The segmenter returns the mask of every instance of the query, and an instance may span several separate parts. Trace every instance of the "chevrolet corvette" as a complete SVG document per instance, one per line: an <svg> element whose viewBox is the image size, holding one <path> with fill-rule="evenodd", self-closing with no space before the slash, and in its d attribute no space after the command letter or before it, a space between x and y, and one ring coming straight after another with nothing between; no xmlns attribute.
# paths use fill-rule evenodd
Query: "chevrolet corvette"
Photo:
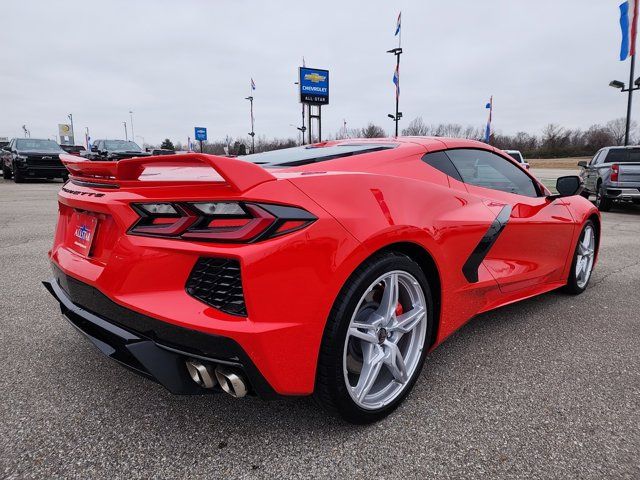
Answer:
<svg viewBox="0 0 640 480"><path fill-rule="evenodd" d="M405 399L418 378L427 354L478 313L560 288L572 295L586 290L597 258L601 227L598 210L580 194L582 185L578 176L560 177L554 194L506 153L480 142L440 138L404 137L333 141L234 158L193 153L102 162L61 154L71 179L59 191L59 218L50 257L53 275L45 284L69 322L106 355L179 395L223 391L236 397L254 395L265 399L312 395L324 409L354 423L369 423L385 417Z"/></svg>

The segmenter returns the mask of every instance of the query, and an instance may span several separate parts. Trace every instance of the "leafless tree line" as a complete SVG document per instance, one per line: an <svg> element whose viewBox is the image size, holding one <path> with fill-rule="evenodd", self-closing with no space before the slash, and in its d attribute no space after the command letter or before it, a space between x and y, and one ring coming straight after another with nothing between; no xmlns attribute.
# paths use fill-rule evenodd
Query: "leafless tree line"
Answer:
<svg viewBox="0 0 640 480"><path fill-rule="evenodd" d="M548 124L540 134L532 134L522 131L510 136L497 132L492 134L490 143L498 148L520 150L527 157L541 158L583 156L593 155L597 150L605 146L622 145L624 141L625 127L625 118L619 118L603 124L596 124L584 130L566 128L556 124ZM400 132L405 136L423 136L465 138L483 141L484 137L484 127L464 126L456 123L438 124L428 124L420 117L416 117ZM224 140L203 143L203 152L219 155L242 155L250 153L251 138L234 138L227 136ZM366 138L380 138L389 136L384 128L372 122L362 128L342 129L327 139ZM261 152L296 146L300 142L294 138L277 138L269 139L263 136L257 136L255 143L255 152ZM639 140L637 124L632 121L631 130L631 142L634 143ZM175 143L176 150L186 150L186 145Z"/></svg>

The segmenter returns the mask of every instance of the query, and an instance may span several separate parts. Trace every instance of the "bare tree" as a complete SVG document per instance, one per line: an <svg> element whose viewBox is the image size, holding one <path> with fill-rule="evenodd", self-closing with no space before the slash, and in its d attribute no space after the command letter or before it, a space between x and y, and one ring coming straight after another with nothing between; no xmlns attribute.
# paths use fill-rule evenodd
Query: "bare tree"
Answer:
<svg viewBox="0 0 640 480"><path fill-rule="evenodd" d="M407 136L425 136L429 135L430 130L428 126L423 121L422 117L417 117L412 120L406 128L402 130L402 135Z"/></svg>
<svg viewBox="0 0 640 480"><path fill-rule="evenodd" d="M363 138L381 138L387 136L383 128L379 126L372 123L369 123L366 127L361 130L360 135Z"/></svg>
<svg viewBox="0 0 640 480"><path fill-rule="evenodd" d="M615 145L623 145L625 136L626 126L626 118L619 118L607 122L606 127L613 139ZM634 121L632 121L630 127L630 131L634 133L637 129L637 123Z"/></svg>

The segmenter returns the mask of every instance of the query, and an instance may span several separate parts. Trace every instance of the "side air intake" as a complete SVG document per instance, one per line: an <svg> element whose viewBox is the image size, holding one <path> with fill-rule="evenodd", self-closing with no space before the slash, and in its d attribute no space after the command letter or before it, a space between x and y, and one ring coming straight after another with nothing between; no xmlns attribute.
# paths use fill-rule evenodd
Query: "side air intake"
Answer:
<svg viewBox="0 0 640 480"><path fill-rule="evenodd" d="M247 313L241 279L240 264L238 260L226 258L199 258L188 279L186 286L187 293L206 304L231 315L242 316L247 316Z"/></svg>

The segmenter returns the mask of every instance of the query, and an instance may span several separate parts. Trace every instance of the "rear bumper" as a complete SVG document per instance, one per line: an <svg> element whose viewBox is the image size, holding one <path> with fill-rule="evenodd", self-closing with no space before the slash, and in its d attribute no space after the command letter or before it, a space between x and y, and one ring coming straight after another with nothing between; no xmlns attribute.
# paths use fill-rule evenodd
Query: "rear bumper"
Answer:
<svg viewBox="0 0 640 480"><path fill-rule="evenodd" d="M212 392L200 387L191 380L185 365L185 359L195 358L209 364L230 366L242 371L250 384L250 391L265 399L273 399L279 397L237 342L227 337L212 335L172 325L133 311L114 303L96 289L65 274L54 266L54 279L42 283L59 303L62 313L74 327L90 340L102 353L137 373L158 382L174 394L200 394Z"/></svg>
<svg viewBox="0 0 640 480"><path fill-rule="evenodd" d="M640 188L607 188L606 193L606 197L616 200L629 200L640 199Z"/></svg>

